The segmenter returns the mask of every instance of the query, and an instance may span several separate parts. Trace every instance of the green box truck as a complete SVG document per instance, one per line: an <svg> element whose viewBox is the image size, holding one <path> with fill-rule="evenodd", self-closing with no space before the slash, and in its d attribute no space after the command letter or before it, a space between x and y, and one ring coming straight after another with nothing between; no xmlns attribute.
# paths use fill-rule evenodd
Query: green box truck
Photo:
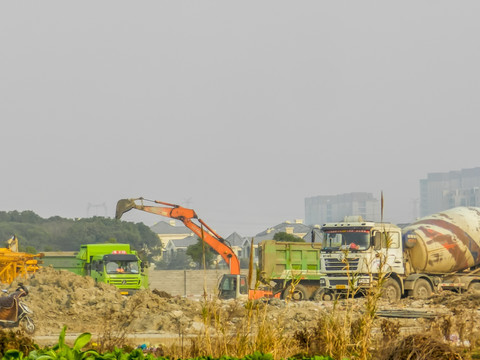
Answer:
<svg viewBox="0 0 480 360"><path fill-rule="evenodd" d="M306 300L314 298L319 289L319 281L323 274L320 271L320 247L316 244L301 242L280 242L273 240L266 240L259 244L259 264L260 277L263 282L268 284L272 284L275 293L281 292L281 297L284 299L290 297L294 300Z"/></svg>
<svg viewBox="0 0 480 360"><path fill-rule="evenodd" d="M51 266L56 269L67 270L82 276L90 276L96 281L114 285L120 290L122 294L131 294L143 288L148 288L148 276L147 269L135 250L132 250L129 244L122 244L113 243L109 244L83 244L78 252L45 252L43 259L43 266Z"/></svg>

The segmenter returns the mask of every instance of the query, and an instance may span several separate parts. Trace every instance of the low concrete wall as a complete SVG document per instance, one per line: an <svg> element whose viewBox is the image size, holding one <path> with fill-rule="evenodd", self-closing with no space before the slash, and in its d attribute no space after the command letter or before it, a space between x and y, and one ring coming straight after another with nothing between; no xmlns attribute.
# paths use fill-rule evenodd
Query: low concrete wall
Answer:
<svg viewBox="0 0 480 360"><path fill-rule="evenodd" d="M229 270L150 270L149 272L150 288L166 292L174 296L201 297L204 293L205 288L207 295L215 295L218 283L223 274L228 274ZM242 270L241 273L246 275L248 274L248 270ZM252 278L256 278L254 274Z"/></svg>

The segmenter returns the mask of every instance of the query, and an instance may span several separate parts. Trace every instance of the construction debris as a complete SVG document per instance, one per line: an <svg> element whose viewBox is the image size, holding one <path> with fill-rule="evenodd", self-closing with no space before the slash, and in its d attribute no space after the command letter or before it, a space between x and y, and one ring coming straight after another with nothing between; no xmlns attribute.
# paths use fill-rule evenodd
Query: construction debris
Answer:
<svg viewBox="0 0 480 360"><path fill-rule="evenodd" d="M41 258L43 254L31 254L18 251L18 240L16 236L12 236L7 242L7 248L0 248L0 282L4 284L10 284L17 278L21 278L25 279L30 275L34 274L39 268L37 259Z"/></svg>

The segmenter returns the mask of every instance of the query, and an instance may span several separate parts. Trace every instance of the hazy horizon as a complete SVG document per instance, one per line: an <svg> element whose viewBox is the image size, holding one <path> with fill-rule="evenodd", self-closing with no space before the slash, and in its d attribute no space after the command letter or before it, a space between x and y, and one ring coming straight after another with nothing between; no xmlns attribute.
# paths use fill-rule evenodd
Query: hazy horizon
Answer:
<svg viewBox="0 0 480 360"><path fill-rule="evenodd" d="M362 191L385 197L385 220L401 224L413 220L413 204L419 197L419 181L429 173L456 171L480 166L474 147L478 141L480 50L478 43L480 3L473 1L340 2L306 1L223 2L219 1L185 2L146 1L139 3L116 1L70 3L58 1L0 3L0 116L6 129L0 134L3 163L0 211L31 210L43 217L58 216L73 218L108 214L113 217L118 199L143 197L192 207L206 223L224 237L235 231L247 237L286 220L305 219L304 198ZM152 224L166 219L132 210L122 220Z"/></svg>

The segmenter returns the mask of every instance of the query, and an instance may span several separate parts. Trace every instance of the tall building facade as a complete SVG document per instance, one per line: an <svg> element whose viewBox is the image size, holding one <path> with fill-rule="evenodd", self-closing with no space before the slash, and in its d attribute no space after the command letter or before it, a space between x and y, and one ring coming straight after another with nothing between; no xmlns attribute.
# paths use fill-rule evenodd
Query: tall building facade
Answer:
<svg viewBox="0 0 480 360"><path fill-rule="evenodd" d="M420 215L421 217L458 206L473 206L480 207L480 167L468 169L463 169L459 171L453 171L442 173L431 173L427 174L427 178L420 180Z"/></svg>
<svg viewBox="0 0 480 360"><path fill-rule="evenodd" d="M360 215L364 220L379 221L380 204L378 199L374 198L371 193L355 192L343 194L327 196L317 196L305 198L305 221L307 225L321 225L327 222L335 222L342 221L345 216Z"/></svg>

